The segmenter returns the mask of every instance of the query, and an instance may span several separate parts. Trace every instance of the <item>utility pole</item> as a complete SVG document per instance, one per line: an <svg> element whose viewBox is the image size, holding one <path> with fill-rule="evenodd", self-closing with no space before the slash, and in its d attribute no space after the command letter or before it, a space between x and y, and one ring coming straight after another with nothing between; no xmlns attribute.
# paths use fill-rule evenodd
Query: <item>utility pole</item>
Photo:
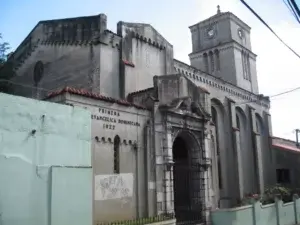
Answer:
<svg viewBox="0 0 300 225"><path fill-rule="evenodd" d="M298 135L300 132L300 130L298 129L294 130L296 131L296 146L299 147L299 135Z"/></svg>

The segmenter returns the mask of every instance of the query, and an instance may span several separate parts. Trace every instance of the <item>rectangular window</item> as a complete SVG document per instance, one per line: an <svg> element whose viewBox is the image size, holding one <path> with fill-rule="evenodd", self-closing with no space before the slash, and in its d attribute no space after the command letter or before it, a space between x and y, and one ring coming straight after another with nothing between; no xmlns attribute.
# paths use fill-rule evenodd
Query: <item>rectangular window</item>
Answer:
<svg viewBox="0 0 300 225"><path fill-rule="evenodd" d="M277 183L282 184L289 184L291 182L290 179L290 170L288 169L276 169Z"/></svg>

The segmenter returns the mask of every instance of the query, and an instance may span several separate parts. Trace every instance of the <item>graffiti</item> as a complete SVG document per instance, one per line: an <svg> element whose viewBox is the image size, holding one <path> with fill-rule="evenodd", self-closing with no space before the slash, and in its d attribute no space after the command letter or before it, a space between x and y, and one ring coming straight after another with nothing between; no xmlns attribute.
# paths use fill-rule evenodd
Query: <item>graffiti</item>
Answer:
<svg viewBox="0 0 300 225"><path fill-rule="evenodd" d="M95 200L100 200L117 199L121 199L129 197L132 197L133 193L133 175L129 173L125 174L103 175L99 175L95 176Z"/></svg>

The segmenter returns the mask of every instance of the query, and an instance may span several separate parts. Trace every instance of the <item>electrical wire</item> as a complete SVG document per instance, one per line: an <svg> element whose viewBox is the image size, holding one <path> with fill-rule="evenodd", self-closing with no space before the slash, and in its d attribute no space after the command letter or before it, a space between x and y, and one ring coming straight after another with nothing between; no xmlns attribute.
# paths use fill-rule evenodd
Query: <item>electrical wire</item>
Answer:
<svg viewBox="0 0 300 225"><path fill-rule="evenodd" d="M269 97L272 98L286 94L296 91L300 89L300 87L296 87L296 88L286 91L276 94L275 94Z"/></svg>
<svg viewBox="0 0 300 225"><path fill-rule="evenodd" d="M300 59L300 55L295 51L280 38L267 23L252 9L244 0L239 0L257 17L273 34L279 39L279 41L283 44L291 51Z"/></svg>
<svg viewBox="0 0 300 225"><path fill-rule="evenodd" d="M288 0L292 6L294 10L295 10L298 17L300 17L300 9L299 9L297 4L296 4L295 0Z"/></svg>
<svg viewBox="0 0 300 225"><path fill-rule="evenodd" d="M283 2L286 6L294 18L300 23L300 19L298 18L296 13L292 7L291 6L290 2L288 0L288 4L285 0L282 0Z"/></svg>

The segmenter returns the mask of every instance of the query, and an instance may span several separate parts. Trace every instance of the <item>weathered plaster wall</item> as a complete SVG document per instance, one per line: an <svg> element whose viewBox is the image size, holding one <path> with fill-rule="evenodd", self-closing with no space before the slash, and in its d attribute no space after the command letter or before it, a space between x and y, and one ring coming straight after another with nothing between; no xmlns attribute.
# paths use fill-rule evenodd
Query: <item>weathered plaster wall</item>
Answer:
<svg viewBox="0 0 300 225"><path fill-rule="evenodd" d="M52 204L61 204L60 209L63 213L57 221L66 221L71 209L81 214L72 213L72 224L91 224L91 204L92 200L89 196L92 191L91 185L92 181L88 174L91 169L91 126L90 113L80 108L33 100L0 93L0 118L0 210L1 214L0 219L2 225L34 225L63 224L55 221L57 216L51 208ZM52 168L56 166L63 167L70 167L66 173L56 173ZM64 183L59 182L61 188L55 189L55 182L63 179ZM72 183L76 184L71 193L69 189ZM76 204L71 206L63 203L71 201ZM82 174L83 166L86 172ZM78 177L75 183L74 176Z"/></svg>
<svg viewBox="0 0 300 225"><path fill-rule="evenodd" d="M99 88L99 78L100 46L88 45L89 44L79 45L60 45L58 44L50 45L41 44L37 48L18 70L17 75L12 82L21 83L21 85L16 84L15 92L16 94L30 97L37 97L37 92L42 99L50 91L67 86L71 86L79 88L95 89ZM44 69L42 77L36 89L34 79L33 80L35 64L40 60L44 65ZM94 88L92 83L94 79Z"/></svg>
<svg viewBox="0 0 300 225"><path fill-rule="evenodd" d="M138 217L146 217L148 211L147 197L148 179L146 175L147 171L147 150L144 143L149 140L145 136L145 127L150 117L150 112L146 110L142 110L131 107L122 106L117 104L69 94L67 94L65 99L66 103L72 104L78 106L83 107L90 111L92 115L92 145L93 157L94 187L94 221L109 221L124 220ZM108 182L108 187L104 196L101 188L103 183L97 182L97 176L102 175L107 177L107 180L122 176L122 174L130 174L133 178L133 183L129 183L128 190L131 190L132 195L123 194L121 198L117 193L111 195L110 188L121 186L113 182ZM114 173L114 138L119 135L120 141L119 149L120 153L119 161L120 169L120 174ZM135 123L133 124L126 124L124 121ZM100 194L101 199L98 199ZM150 192L155 190L148 190Z"/></svg>
<svg viewBox="0 0 300 225"><path fill-rule="evenodd" d="M173 46L149 24L118 22L118 35L123 36L122 43L121 59L124 64L120 71L121 83L120 85L121 89L121 96L126 97L131 92L132 92L148 88L153 86L153 76L160 75L172 74L174 69L173 64Z"/></svg>
<svg viewBox="0 0 300 225"><path fill-rule="evenodd" d="M253 188L253 184L256 183L257 176L253 175L255 157L254 157L256 145L253 144L253 134L260 132L259 137L261 136L263 140L258 142L262 156L256 159L264 162L261 171L266 186L275 183L274 169L272 169L274 165L274 160L267 160L272 157L268 141L271 134L271 128L269 110L269 104L268 99L254 94L215 77L196 70L190 66L175 60L175 70L179 73L183 74L198 86L206 89L209 93L210 105L216 108L220 115L219 117L220 131L221 137L219 143L219 147L221 162L223 186L220 191L220 195L221 202L225 202L225 207L229 199L237 199L238 185L236 171L237 167L244 176L242 177L243 181L244 191L256 191L258 184ZM246 128L244 133L245 137L243 142L233 139L234 129L237 127L235 114L237 106L245 118L243 126ZM237 141L242 148L238 149L242 154L244 164L236 165L236 141ZM250 124L257 119L252 117L252 108L257 115L261 118L262 126L261 131L256 131L256 123ZM234 101L232 109L231 107L231 100Z"/></svg>
<svg viewBox="0 0 300 225"><path fill-rule="evenodd" d="M15 61L16 71L16 76L12 81L14 85L15 94L23 96L38 98L43 98L51 90L67 86L84 89L113 97L119 98L120 94L119 89L119 53L120 37L116 34L106 29L106 17L103 13L98 16L49 21L42 21L38 25L28 37L28 41L24 41L17 50L10 60ZM39 60L43 63L42 78L37 82L34 81L34 67ZM33 42L32 37L38 40Z"/></svg>

